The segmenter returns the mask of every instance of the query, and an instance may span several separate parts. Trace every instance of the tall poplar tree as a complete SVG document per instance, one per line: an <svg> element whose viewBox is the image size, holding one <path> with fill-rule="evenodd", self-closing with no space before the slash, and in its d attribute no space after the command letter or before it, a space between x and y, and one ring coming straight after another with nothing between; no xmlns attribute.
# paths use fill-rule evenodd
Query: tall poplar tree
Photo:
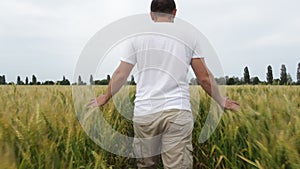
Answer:
<svg viewBox="0 0 300 169"><path fill-rule="evenodd" d="M37 79L35 75L32 75L32 85L37 85Z"/></svg>
<svg viewBox="0 0 300 169"><path fill-rule="evenodd" d="M280 85L284 85L287 84L288 79L287 74L287 70L285 65L283 64L281 67L280 81Z"/></svg>
<svg viewBox="0 0 300 169"><path fill-rule="evenodd" d="M245 84L250 84L250 76L248 67L245 67L244 70L244 80Z"/></svg>
<svg viewBox="0 0 300 169"><path fill-rule="evenodd" d="M27 85L29 84L29 80L28 77L26 77L25 82L26 86Z"/></svg>
<svg viewBox="0 0 300 169"><path fill-rule="evenodd" d="M90 85L94 85L94 82L93 75L90 75Z"/></svg>
<svg viewBox="0 0 300 169"><path fill-rule="evenodd" d="M22 85L22 82L20 76L17 76L17 85Z"/></svg>
<svg viewBox="0 0 300 169"><path fill-rule="evenodd" d="M271 65L270 64L267 68L267 82L268 84L272 84L273 82L273 73Z"/></svg>
<svg viewBox="0 0 300 169"><path fill-rule="evenodd" d="M297 84L300 85L300 63L298 63L297 74Z"/></svg>

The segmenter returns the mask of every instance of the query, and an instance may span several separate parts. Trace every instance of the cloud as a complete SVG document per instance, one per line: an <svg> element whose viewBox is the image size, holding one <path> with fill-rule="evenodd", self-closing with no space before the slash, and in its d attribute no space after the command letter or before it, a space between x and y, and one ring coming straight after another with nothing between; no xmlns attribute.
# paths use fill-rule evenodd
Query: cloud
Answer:
<svg viewBox="0 0 300 169"><path fill-rule="evenodd" d="M264 35L257 37L252 41L251 41L247 44L246 48L260 48L269 47L296 46L300 46L300 37L299 33L300 27L300 19L296 18L298 19L293 19L289 20L289 22L278 26L274 28L273 32L267 33Z"/></svg>
<svg viewBox="0 0 300 169"><path fill-rule="evenodd" d="M149 12L150 0L111 0L107 1L99 0L84 1L78 0L67 0L63 1L55 0L49 1L27 0L9 0L0 2L0 58L6 62L0 62L1 72L8 74L13 81L16 75L22 72L28 73L33 72L39 72L42 79L52 78L56 79L67 73L70 79L75 66L76 60L87 41L99 30L108 24L121 18L135 14ZM300 6L300 1L296 0L285 1L277 0L247 0L243 1L231 0L205 0L201 1L195 0L186 1L182 0L177 0L178 12L179 17L186 20L194 25L207 36L218 52L227 75L240 75L244 66L250 63L253 68L259 67L256 72L261 72L259 76L264 77L265 72L264 67L270 64L279 65L284 62L291 66L294 62L299 62L300 46L300 36L298 32L300 25L298 6ZM44 70L43 68L56 66L58 70ZM7 65L10 63L17 64L17 68ZM236 67L230 64L234 59ZM284 53L291 57L282 57ZM262 65L256 66L258 62Z"/></svg>

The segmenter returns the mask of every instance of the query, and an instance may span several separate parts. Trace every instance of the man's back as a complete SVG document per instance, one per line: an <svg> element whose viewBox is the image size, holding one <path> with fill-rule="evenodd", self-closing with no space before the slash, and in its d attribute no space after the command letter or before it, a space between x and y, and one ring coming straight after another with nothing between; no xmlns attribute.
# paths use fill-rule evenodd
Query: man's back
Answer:
<svg viewBox="0 0 300 169"><path fill-rule="evenodd" d="M190 110L189 93L189 88L187 76L191 60L194 55L193 51L196 46L196 41L192 40L190 34L186 32L186 36L181 35L180 39L169 34L162 34L168 30L172 30L177 26L172 23L158 23L153 25L153 31L145 34L136 36L128 40L126 56L121 58L121 60L132 64L136 64L138 72L137 75L137 84L134 115L139 116L153 113L169 109L175 109Z"/></svg>

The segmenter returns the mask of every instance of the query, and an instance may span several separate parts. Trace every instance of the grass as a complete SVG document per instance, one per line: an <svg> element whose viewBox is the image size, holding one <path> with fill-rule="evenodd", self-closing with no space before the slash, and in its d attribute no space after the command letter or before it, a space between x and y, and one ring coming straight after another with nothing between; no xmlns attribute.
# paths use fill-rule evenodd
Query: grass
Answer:
<svg viewBox="0 0 300 169"><path fill-rule="evenodd" d="M226 168L239 169L243 168L276 169L284 168L289 169L300 169L300 87L294 86L235 86L226 88L229 97L239 101L242 106L241 112L225 112L216 130L204 144L197 142L209 111L210 99L199 87L201 100L193 134L194 156L194 168ZM135 168L135 159L117 156L102 149L89 138L77 120L72 98L72 88L60 86L0 86L0 168L18 168L22 169L33 168L44 168L48 169L65 168ZM118 113L116 106L111 102L101 109L106 112L105 119L116 130L129 136L133 136L132 123ZM97 86L97 93L101 93L104 89ZM129 99L133 102L134 96L132 92Z"/></svg>

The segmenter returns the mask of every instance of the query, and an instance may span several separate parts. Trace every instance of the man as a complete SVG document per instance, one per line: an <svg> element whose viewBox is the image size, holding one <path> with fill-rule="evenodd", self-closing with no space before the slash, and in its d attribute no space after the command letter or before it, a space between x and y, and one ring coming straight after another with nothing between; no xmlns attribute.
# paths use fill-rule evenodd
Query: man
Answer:
<svg viewBox="0 0 300 169"><path fill-rule="evenodd" d="M192 66L194 72L201 86L222 108L229 110L238 110L239 104L221 95L212 74L206 66L204 59L197 50L202 46L194 40L192 34L188 32L183 32L182 41L177 40L171 37L157 33L156 30L167 29L174 29L173 24L177 10L174 0L153 0L151 6L151 17L155 24L153 26L153 33L139 36L127 40L124 55L119 66L115 71L109 84L106 94L102 95L91 101L89 107L104 106L116 92L117 93L126 81L133 67L137 64L138 73L139 77L137 82L134 115L133 119L135 136L134 143L134 147L138 168L157 168L159 154L160 154L165 168L184 168L191 169L193 161L192 152L192 140L193 120L189 97L189 85L186 79L189 66ZM192 42L187 45L181 42Z"/></svg>

